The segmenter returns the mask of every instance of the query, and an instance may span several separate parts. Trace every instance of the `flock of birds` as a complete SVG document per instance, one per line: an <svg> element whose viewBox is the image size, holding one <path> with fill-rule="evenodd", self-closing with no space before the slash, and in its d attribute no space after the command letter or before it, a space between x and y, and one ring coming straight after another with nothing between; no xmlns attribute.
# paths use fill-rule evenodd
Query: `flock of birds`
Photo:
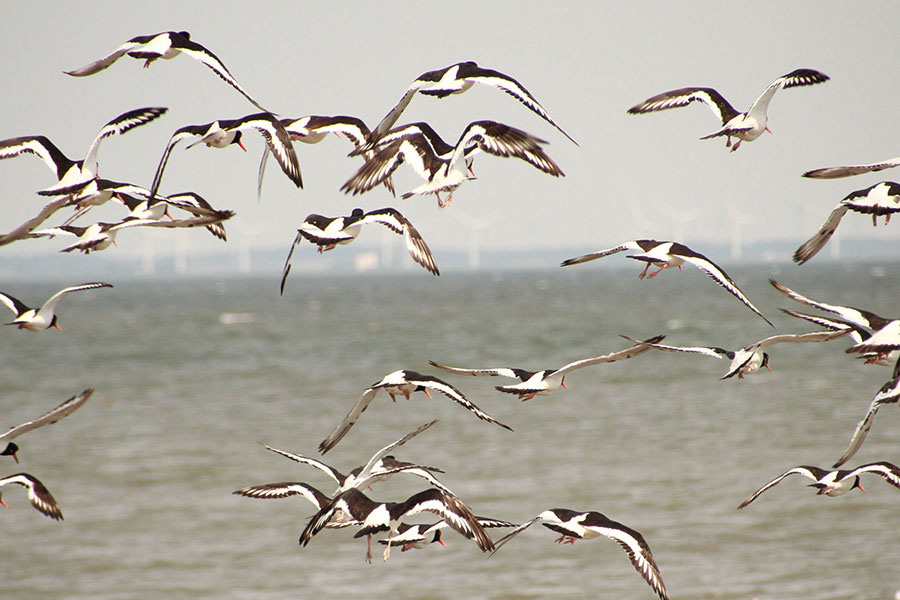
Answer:
<svg viewBox="0 0 900 600"><path fill-rule="evenodd" d="M212 148L243 147L243 133L258 130L267 144L258 171L257 191L261 193L267 157L272 154L287 177L299 188L303 183L293 141L315 144L331 133L346 137L364 162L340 189L355 196L382 185L394 194L393 173L407 162L425 182L401 196L434 195L445 208L460 185L474 179L473 162L479 152L520 159L556 178L564 173L545 152L546 141L506 124L483 120L470 123L451 146L426 123L395 125L416 94L441 98L464 92L477 83L501 89L574 142L521 83L503 73L466 61L420 75L373 130L356 117L322 116L280 119L261 105L236 80L218 57L183 31L133 37L106 56L67 74L76 77L91 76L128 56L150 63L187 54L211 69L261 111L247 116L179 127L169 138L149 188L100 178L97 171L99 142L156 120L168 109L152 107L127 111L103 125L83 160L69 160L47 137L36 135L0 140L0 159L35 153L54 171L57 182L37 193L54 199L35 217L0 238L0 244L33 237L75 236L77 241L61 251L97 252L114 245L117 232L130 226L204 227L225 241L224 222L235 213L216 209L194 191L159 195L164 172L174 147L186 140ZM669 596L650 546L639 532L598 512L551 508L520 524L477 515L437 477L440 468L401 461L390 453L436 424L433 420L379 450L366 463L345 474L319 460L267 446L267 450L324 472L338 485L330 494L298 481L251 485L233 493L263 500L301 495L317 509L298 538L304 547L324 528L352 528L369 542L365 559L371 561L371 539L385 532L383 557L387 561L392 546L407 550L442 542L443 531L449 527L474 542L480 550L494 553L536 522L557 533L560 544L602 536L615 540L653 591L664 600ZM779 343L824 342L847 336L855 342L846 352L860 354L868 363L893 366L892 378L878 390L864 418L858 424L845 453L828 469L805 465L790 468L758 489L737 507L744 508L766 491L794 473L811 479L819 494L835 496L860 488L860 475L876 475L900 489L900 468L884 460L840 470L861 446L880 406L900 401L900 319L884 318L865 310L812 300L772 280L772 285L787 297L827 314L811 314L782 309L788 314L821 327L810 333L775 335L733 351L713 346L673 346L661 344L662 334L643 341L622 336L633 345L599 356L576 360L556 369L532 370L504 366L466 368L430 363L433 367L454 375L503 377L518 382L495 387L524 401L565 388L565 377L577 369L636 357L655 350L698 354L731 361L722 379L747 376L769 366L768 348ZM723 123L720 129L702 138L724 137L731 152L767 132L767 107L777 90L826 82L830 78L814 69L798 69L773 81L746 112L739 112L713 88L690 87L657 94L627 111L638 114L685 106L695 101L706 104ZM280 280L283 295L294 251L306 239L324 252L352 242L365 224L378 223L403 236L412 259L432 274L440 275L435 259L419 231L394 207L365 211L361 208L342 218L310 214L297 231ZM639 277L651 279L667 268L693 264L768 324L774 326L714 261L679 242L639 239L562 262L567 267L630 250L628 257L646 263ZM364 390L345 418L318 445L323 455L340 442L381 390L393 400L418 392L442 394L482 420L512 431L471 402L456 386L436 377L405 369L392 372ZM886 217L900 210L900 184L885 182L846 195L819 231L796 251L795 262L805 263L825 245L847 210ZM36 309L9 294L0 292L0 300L16 315L11 324L33 332L59 326L55 312L58 302L68 293L112 287L110 283L94 282L65 287ZM19 446L12 441L33 429L56 422L83 406L94 390L87 389L39 417L0 434L0 455L18 459ZM370 485L399 473L423 478L430 487L398 502L376 502L363 493ZM52 519L62 519L62 512L46 485L27 472L0 478L0 487L10 484L25 486L32 506ZM900 158L873 164L820 169L803 174L808 177L835 178L900 166ZM113 201L129 211L118 221L75 225L92 207ZM47 218L67 206L75 209L59 226L38 229ZM421 512L437 513L441 520L428 525L404 522ZM510 527L511 531L495 542L485 529ZM172 218L170 208L185 211L190 217Z"/></svg>

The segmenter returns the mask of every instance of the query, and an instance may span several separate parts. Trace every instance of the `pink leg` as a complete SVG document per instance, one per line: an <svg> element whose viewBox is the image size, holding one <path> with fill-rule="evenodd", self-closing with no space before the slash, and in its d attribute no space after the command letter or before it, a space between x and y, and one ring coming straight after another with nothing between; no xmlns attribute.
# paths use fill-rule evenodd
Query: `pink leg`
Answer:
<svg viewBox="0 0 900 600"><path fill-rule="evenodd" d="M647 262L643 270L639 275L639 279L644 279L646 275L651 263Z"/></svg>

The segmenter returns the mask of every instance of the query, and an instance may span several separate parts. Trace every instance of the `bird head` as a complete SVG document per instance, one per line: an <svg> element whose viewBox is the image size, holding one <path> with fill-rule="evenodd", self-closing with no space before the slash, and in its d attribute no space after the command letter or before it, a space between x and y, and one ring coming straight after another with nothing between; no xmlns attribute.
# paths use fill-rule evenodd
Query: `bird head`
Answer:
<svg viewBox="0 0 900 600"><path fill-rule="evenodd" d="M861 490L862 492L866 492L866 490L862 487L860 477L857 475L855 479L854 483L850 490L857 488Z"/></svg>
<svg viewBox="0 0 900 600"><path fill-rule="evenodd" d="M442 539L441 532L440 528L436 530L433 538L431 542L431 543L435 543L435 542L439 543L443 546L446 547L446 545Z"/></svg>
<svg viewBox="0 0 900 600"><path fill-rule="evenodd" d="M19 461L17 455L19 448L15 443L10 442L4 450L0 455L1 456L12 456L15 460L17 464Z"/></svg>
<svg viewBox="0 0 900 600"><path fill-rule="evenodd" d="M51 321L50 326L55 327L56 329L61 331L61 327L58 324L57 315L54 314L54 315Z"/></svg>
<svg viewBox="0 0 900 600"><path fill-rule="evenodd" d="M247 152L246 148L243 144L241 140L242 135L242 131L236 131L233 139L231 143L234 144L238 144L243 151Z"/></svg>
<svg viewBox="0 0 900 600"><path fill-rule="evenodd" d="M2 499L2 493L0 493L0 505L2 505L4 507L8 507L8 506Z"/></svg>
<svg viewBox="0 0 900 600"><path fill-rule="evenodd" d="M763 354L763 358L762 362L760 366L766 368L770 371L771 371L771 367L769 365L769 356L768 354L764 352Z"/></svg>

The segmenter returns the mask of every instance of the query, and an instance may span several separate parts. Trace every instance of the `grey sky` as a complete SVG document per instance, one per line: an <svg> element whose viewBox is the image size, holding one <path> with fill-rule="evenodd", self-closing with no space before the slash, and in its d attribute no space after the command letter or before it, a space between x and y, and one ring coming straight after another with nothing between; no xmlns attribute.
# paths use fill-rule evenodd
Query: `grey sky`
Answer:
<svg viewBox="0 0 900 600"><path fill-rule="evenodd" d="M77 79L62 74L107 54L129 37L173 29L190 31L194 39L216 53L253 97L283 116L349 114L375 125L419 73L467 59L516 77L578 142L579 148L509 96L483 85L449 99L415 98L401 121L427 120L452 144L469 121L494 118L549 140L547 151L567 175L556 180L519 161L481 154L474 165L479 179L461 186L448 209L438 210L434 197L393 198L381 187L354 199L338 190L361 162L346 156L350 143L333 137L315 146L296 145L306 188L297 191L271 163L260 205L255 198L256 171L263 142L252 134L247 155L238 149L175 149L163 182L163 193L192 190L239 215L228 224L230 244L287 250L305 214L345 215L354 207L396 206L412 220L435 252L466 247L467 223L480 223L483 249L540 249L601 248L639 237L676 238L702 251L703 243L727 242L741 222L744 240L806 240L847 192L900 176L890 171L837 181L811 181L799 176L809 168L874 161L898 155L896 98L900 95L898 21L900 5L892 2L608 3L468 2L156 2L152 9L125 6L120 2L60 3L8 2L0 28L2 94L0 98L0 138L44 133L72 158L81 158L101 125L121 112L141 106L169 106L167 116L102 144L99 164L102 176L148 186L168 137L177 127L255 113L253 105L188 56L155 63L149 70L127 57L97 75ZM817 68L833 78L826 84L780 91L769 106L769 134L729 154L722 139L699 141L719 126L709 109L699 105L648 115L628 116L626 108L658 92L690 85L712 86L743 111L773 79L798 67ZM0 180L6 203L0 230L7 231L36 212L45 202L33 193L54 181L40 160L27 156L0 161ZM137 254L149 243L161 254L186 241L193 251L217 251L226 248L203 231L124 231L112 252ZM872 229L870 219L850 213L837 232L843 237L899 238L900 226ZM7 256L52 254L64 245L60 240L24 240L2 249ZM407 166L395 175L399 193L421 183ZM121 206L94 209L93 220L119 218ZM379 246L383 233L369 230L356 243Z"/></svg>

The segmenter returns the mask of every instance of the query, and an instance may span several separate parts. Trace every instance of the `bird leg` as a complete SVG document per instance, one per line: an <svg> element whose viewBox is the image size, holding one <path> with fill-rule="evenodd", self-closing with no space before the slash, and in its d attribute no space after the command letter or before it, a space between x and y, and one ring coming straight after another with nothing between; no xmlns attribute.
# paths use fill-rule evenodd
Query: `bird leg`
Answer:
<svg viewBox="0 0 900 600"><path fill-rule="evenodd" d="M519 395L519 399L523 402L532 399L536 396L536 393L531 393L527 394L521 394Z"/></svg>
<svg viewBox="0 0 900 600"><path fill-rule="evenodd" d="M386 561L389 559L391 546L391 537L388 537L386 547L383 553L383 560Z"/></svg>
<svg viewBox="0 0 900 600"><path fill-rule="evenodd" d="M737 150L740 146L741 144L741 140L738 140L731 148L731 152L733 152Z"/></svg>
<svg viewBox="0 0 900 600"><path fill-rule="evenodd" d="M652 278L659 274L661 271L672 266L672 265L665 263L663 265L659 266L659 269L655 272L651 273L648 277L648 278ZM681 265L678 266L679 270L683 272L682 269ZM648 265L649 267L649 262Z"/></svg>
<svg viewBox="0 0 900 600"><path fill-rule="evenodd" d="M569 536L563 535L558 538L554 541L557 543L570 544L574 544L577 538L572 536Z"/></svg>
<svg viewBox="0 0 900 600"><path fill-rule="evenodd" d="M371 535L370 533L367 537L367 550L366 557L365 559L367 563L371 564L372 555L371 548Z"/></svg>
<svg viewBox="0 0 900 600"><path fill-rule="evenodd" d="M644 279L646 275L651 263L647 262L643 270L639 275L639 279Z"/></svg>

